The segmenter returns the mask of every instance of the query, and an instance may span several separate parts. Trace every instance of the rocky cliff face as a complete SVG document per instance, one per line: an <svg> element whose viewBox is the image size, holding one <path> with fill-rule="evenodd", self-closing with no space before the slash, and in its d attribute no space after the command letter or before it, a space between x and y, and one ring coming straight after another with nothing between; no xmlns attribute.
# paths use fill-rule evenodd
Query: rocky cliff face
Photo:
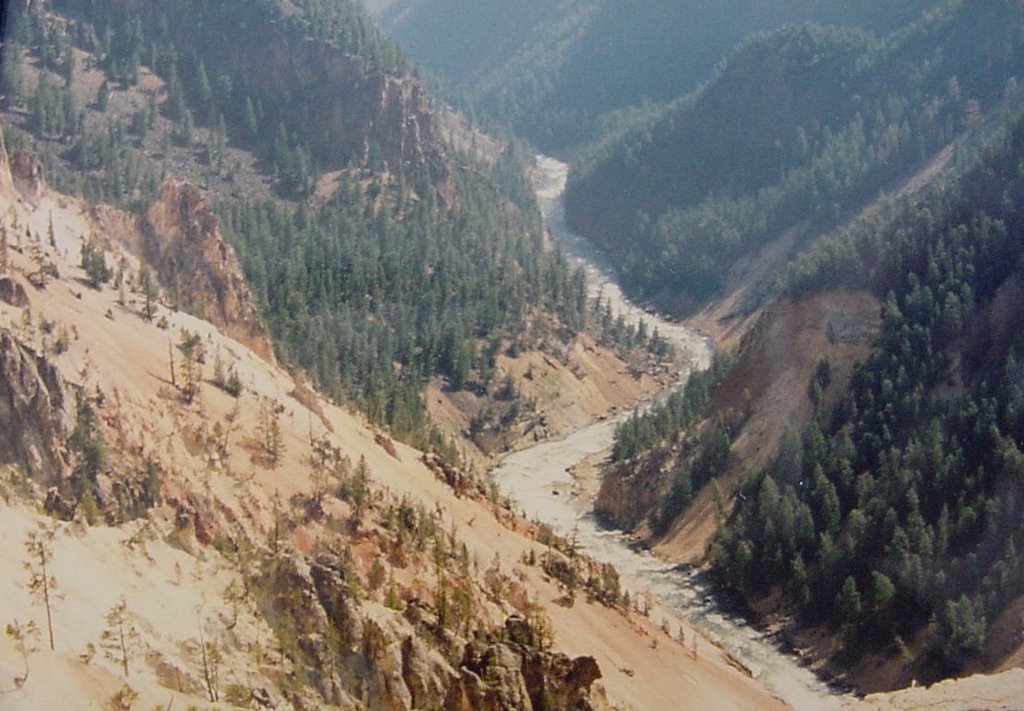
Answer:
<svg viewBox="0 0 1024 711"><path fill-rule="evenodd" d="M279 105L281 116L297 122L314 141L314 147L322 157L363 162L368 161L371 143L375 143L393 170L400 166L429 166L436 183L446 182L446 170L436 131L436 123L423 88L415 79L388 75L378 71L367 71L361 58L348 55L324 42L267 31L270 27L260 26L251 34L236 33L229 42L218 41L210 50L229 72L236 74L244 84L246 90L269 104L273 101Z"/></svg>
<svg viewBox="0 0 1024 711"><path fill-rule="evenodd" d="M536 630L521 616L508 617L502 634L480 634L468 641L442 627L427 606L409 605L404 616L396 616L384 607L360 605L355 599L352 583L334 561L326 556L308 566L298 558L280 557L265 561L260 575L253 581L260 610L274 625L287 625L294 635L294 646L286 651L292 662L310 671L311 682L322 698L339 705L361 705L372 711L407 711L413 709L444 709L448 711L586 711L603 707L591 695L591 685L602 676L596 660L588 656L573 658L543 648ZM324 642L334 638L334 648ZM423 640L436 640L432 647Z"/></svg>
<svg viewBox="0 0 1024 711"><path fill-rule="evenodd" d="M634 465L629 463L607 469L601 478L601 484L594 502L594 512L605 524L626 530L633 531L643 524L648 517L657 511L661 503L669 493L674 475L673 469L660 459L652 458Z"/></svg>
<svg viewBox="0 0 1024 711"><path fill-rule="evenodd" d="M32 474L41 475L47 483L54 483L68 470L68 457L65 443L68 415L66 408L67 399L60 374L46 359L23 346L7 329L0 330L0 463L21 465Z"/></svg>
<svg viewBox="0 0 1024 711"><path fill-rule="evenodd" d="M35 155L21 151L9 154L7 150L2 126L0 126L0 195L13 197L17 196L34 207L38 205L46 186L43 177L43 171L41 163Z"/></svg>
<svg viewBox="0 0 1024 711"><path fill-rule="evenodd" d="M13 195L13 179L11 173L9 156L7 152L2 125L0 125L0 195Z"/></svg>
<svg viewBox="0 0 1024 711"><path fill-rule="evenodd" d="M42 165L35 156L24 152L17 152L9 156L9 170L13 180L13 185L22 198L33 206L38 206L45 186L43 179Z"/></svg>
<svg viewBox="0 0 1024 711"><path fill-rule="evenodd" d="M266 359L273 359L273 351L268 332L263 322L234 250L220 235L217 219L202 193L194 186L169 179L164 184L160 198L148 211L141 224L142 256L156 268L162 281L183 309L220 327L230 336L250 347Z"/></svg>

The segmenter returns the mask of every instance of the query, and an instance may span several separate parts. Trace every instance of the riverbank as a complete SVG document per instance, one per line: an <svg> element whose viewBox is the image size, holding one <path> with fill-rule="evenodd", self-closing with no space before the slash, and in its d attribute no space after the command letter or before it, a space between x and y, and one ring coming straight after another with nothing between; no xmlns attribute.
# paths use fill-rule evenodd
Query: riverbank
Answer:
<svg viewBox="0 0 1024 711"><path fill-rule="evenodd" d="M613 564L618 571L622 586L655 621L698 643L698 658L701 650L725 650L713 654L721 665L748 670L757 683L793 708L812 710L842 707L843 699L765 636L739 619L723 614L715 602L713 592L691 574L644 551L633 550L626 535L602 528L591 511L596 482L590 470L608 453L617 424L632 414L627 410L577 430L562 439L548 441L505 456L493 472L494 481L529 517L545 523L561 536L571 537L582 552L598 561ZM611 301L613 310L636 323L641 319L688 355L688 368L684 368L677 385L685 381L690 369L707 367L712 353L707 340L679 324L667 322L627 301L616 283L615 272L594 247L567 229L560 199L567 168L553 159L541 158L538 164L538 198L549 232L570 261L585 268L589 293ZM709 707L722 708L709 699Z"/></svg>
<svg viewBox="0 0 1024 711"><path fill-rule="evenodd" d="M550 443L539 452L532 448L504 460L497 473L504 487L529 515L547 523L564 535L572 534L583 552L598 560L614 563L625 587L634 598L642 591L656 621L686 619L680 629L696 629L727 651L722 657L749 671L758 682L796 709L906 709L1021 708L1019 699L1024 698L1024 672L1018 669L941 682L930 688L914 688L860 698L831 689L774 640L720 607L715 594L697 568L682 568L648 552L631 550L633 541L620 532L601 529L591 511L599 480L598 466L607 454L614 428L606 421L581 429L561 442ZM556 161L542 157L538 164L538 199L553 238L566 254L586 268L589 293L613 297L627 318L642 319L685 349L691 349L695 367L706 367L710 359L709 339L726 349L743 337L757 314L737 307L737 303L718 304L688 320L685 325L665 322L626 301L615 283L615 272L594 247L567 229L559 197L567 168ZM839 304L847 330L861 330L871 336L867 318L878 311L854 294L850 294L851 304ZM687 554L693 562L702 560L703 548L693 544ZM781 339L785 334L768 333L766 341ZM794 387L781 380L774 385L785 390ZM835 357L835 363L845 364L849 358ZM707 340L686 327L703 331ZM699 707L722 708L721 702ZM679 701L669 708L679 708L686 701ZM764 359L754 358L753 369ZM671 558L676 559L681 550L675 549ZM597 441L607 437L604 448ZM777 323L791 323L782 317ZM824 305L835 311L836 304ZM619 421L627 412L612 419Z"/></svg>

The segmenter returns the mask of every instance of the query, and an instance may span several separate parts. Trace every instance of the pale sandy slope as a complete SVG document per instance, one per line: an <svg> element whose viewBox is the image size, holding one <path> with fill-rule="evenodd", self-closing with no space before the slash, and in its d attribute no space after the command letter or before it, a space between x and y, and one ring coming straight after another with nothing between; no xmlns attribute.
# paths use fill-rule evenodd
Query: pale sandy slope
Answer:
<svg viewBox="0 0 1024 711"><path fill-rule="evenodd" d="M2 709L101 708L122 682L120 668L100 650L87 665L80 657L90 643L98 647L107 611L122 597L128 602L139 639L129 681L142 695L135 708L151 709L174 698L174 709L196 703L208 708L201 686L186 694L170 690L175 669L197 678L199 637L223 630L232 614L223 599L223 590L237 575L215 549L176 529L169 500L198 496L213 505L216 526L232 526L261 541L271 526L276 508L295 494L309 491L309 434L326 435L354 461L364 456L377 485L440 510L479 561L496 561L519 576L531 597L550 615L556 647L570 654L593 654L600 664L608 697L619 706L640 709L768 709L782 707L717 651L702 642L697 660L650 622L581 599L570 609L553 603L563 593L536 568L517 564L527 550L544 551L528 537L509 529L484 503L457 497L420 462L420 453L399 444L392 457L361 418L322 400L323 420L290 396L294 379L200 320L162 308L152 324L140 319L141 296L130 294L127 307L118 304L116 290L95 291L78 282L80 238L93 230L86 210L76 202L46 192L33 207L6 191L0 198L0 216L45 237L52 219L56 247L43 246L63 276L40 291L26 284L31 301L31 326L23 310L0 304L0 323L42 348L45 334L38 328L43 319L68 335L68 351L53 357L67 381L105 394L101 412L112 447L134 448L158 459L165 471L164 504L153 512L151 526L129 545L142 523L114 528L59 524L54 543L54 568L64 598L54 604L56 653L45 652L45 631L30 659L29 679L21 689L13 689L12 679L21 673L21 659L10 638L0 639L0 691ZM205 428L225 422L236 400L204 382L197 404L182 406L169 383L168 347L180 339L182 328L201 335L209 353L218 353L237 368L245 387L237 433L232 437L228 461L215 461L195 442ZM6 485L7 499L0 503L0 598L4 601L1 623L34 620L45 629L41 609L33 604L25 585L23 541L28 530L47 519L19 503ZM267 627L252 615L231 629L232 650L222 669L223 684L259 673L251 655L262 655L263 664L273 664ZM276 470L252 464L247 441L254 439L261 401L282 404L286 454ZM16 270L32 269L27 255L15 255ZM293 535L299 545L317 530L299 528ZM117 244L111 244L110 262L120 257Z"/></svg>

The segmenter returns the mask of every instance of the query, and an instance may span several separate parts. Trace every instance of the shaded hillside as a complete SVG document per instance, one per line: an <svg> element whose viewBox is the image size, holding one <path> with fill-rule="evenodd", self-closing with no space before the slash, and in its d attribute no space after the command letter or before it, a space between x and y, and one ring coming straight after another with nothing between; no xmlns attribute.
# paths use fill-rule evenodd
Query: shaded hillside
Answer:
<svg viewBox="0 0 1024 711"><path fill-rule="evenodd" d="M1017 365L1021 334L1021 252L1024 120L1017 116L976 151L960 175L873 213L808 253L786 277L786 292L765 309L718 383L693 403L707 402L702 417L678 422L662 410L619 430L620 459L602 495L611 514L630 527L646 522L667 551L678 550L698 531L710 541L699 520L717 517L721 524L709 555L724 584L740 593L760 613L788 619L790 631L814 659L869 690L897 687L915 679L935 679L969 670L998 668L1017 653L1020 622L1013 613L1024 590L1024 577L1017 552L1024 539L1020 526L1021 425ZM851 317L874 304L880 313L877 337ZM614 506L644 491L639 510ZM851 301L849 288L864 294Z"/></svg>
<svg viewBox="0 0 1024 711"><path fill-rule="evenodd" d="M1017 31L1023 19L1019 2L975 3L949 2L881 42L857 32L798 27L753 39L735 51L707 85L601 145L579 160L570 178L567 200L568 217L578 229L603 244L620 264L625 285L636 295L681 311L720 292L730 267L740 258L788 233L799 241L829 229L921 165L966 129L975 128L1002 105L1009 80L1024 68L1024 58Z"/></svg>
<svg viewBox="0 0 1024 711"><path fill-rule="evenodd" d="M382 14L381 24L416 58L445 78L488 118L506 123L547 151L572 147L592 139L602 124L602 115L650 102L666 102L695 89L732 47L753 32L776 29L785 24L806 21L854 26L882 34L895 30L932 2L924 0L906 3L875 2L843 3L826 0L789 0L782 2L739 0L712 2L708 0L622 2L618 0L567 0L556 3L459 3L446 0L395 0ZM436 42L439 36L457 38L450 42Z"/></svg>
<svg viewBox="0 0 1024 711"><path fill-rule="evenodd" d="M687 562L710 560L723 585L739 593L753 614L785 630L812 664L870 691L1014 664L1019 657L1021 574L1020 427L1016 365L1021 331L1021 173L1024 133L1018 75L1023 68L1020 3L953 3L881 43L855 35L799 27L753 41L739 50L707 87L604 149L578 171L569 209L618 253L634 291L681 309L718 295L733 306L719 330L735 322L747 331L728 364L669 403L622 426L598 505L608 519L645 535L662 553ZM778 249L758 301L739 304L723 289L749 289L735 280L736 264ZM730 154L743 127L764 138ZM839 79L834 87L816 72L847 52L853 55L826 71ZM614 221L646 206L652 210L633 224ZM707 153L691 135L722 143ZM702 169L719 155L729 159L715 171ZM895 188L899 196L875 202L877 192ZM756 109L738 122L743 97ZM767 95L789 98L771 109Z"/></svg>
<svg viewBox="0 0 1024 711"><path fill-rule="evenodd" d="M1005 652L986 645L988 628L1024 590L1024 576L1016 550L1024 541L1020 525L1021 427L1016 358L1021 334L1021 252L1024 120L1017 119L987 147L976 164L956 183L860 228L845 239L874 244L847 262L845 271L870 270L869 284L883 300L881 332L871 355L857 369L835 409L784 445L778 460L749 481L750 493L716 547L716 564L748 594L765 584L788 580L786 594L803 620L843 626L847 656L855 659L861 642L890 643L892 631L908 639L927 627L927 639L913 665L924 674L947 674L975 664L997 665ZM765 526L766 517L794 527ZM796 567L806 570L806 578L793 577ZM781 507L794 517L779 519Z"/></svg>

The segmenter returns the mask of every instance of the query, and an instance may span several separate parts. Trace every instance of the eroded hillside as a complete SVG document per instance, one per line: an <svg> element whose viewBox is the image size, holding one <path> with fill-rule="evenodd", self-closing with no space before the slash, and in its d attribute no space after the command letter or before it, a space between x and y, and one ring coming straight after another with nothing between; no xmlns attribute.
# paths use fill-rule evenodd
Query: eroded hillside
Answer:
<svg viewBox="0 0 1024 711"><path fill-rule="evenodd" d="M5 382L21 384L5 404L2 561L7 636L0 644L0 674L5 708L50 708L83 703L140 708L181 704L362 708L607 708L609 703L656 709L683 697L762 709L775 703L703 641L696 656L653 622L621 608L613 571L562 553L537 528L489 502L473 484L327 401L271 361L214 325L167 306L168 295L134 251L144 235L129 239L132 218L52 192L36 173L11 177L5 154L0 154L0 212L3 222L3 358ZM38 567L45 561L51 586L52 651L46 606L35 595L23 563ZM16 156L14 165L33 165L25 156ZM587 581L573 593L568 580ZM120 236L102 229L122 224ZM665 625L678 636L678 620Z"/></svg>

